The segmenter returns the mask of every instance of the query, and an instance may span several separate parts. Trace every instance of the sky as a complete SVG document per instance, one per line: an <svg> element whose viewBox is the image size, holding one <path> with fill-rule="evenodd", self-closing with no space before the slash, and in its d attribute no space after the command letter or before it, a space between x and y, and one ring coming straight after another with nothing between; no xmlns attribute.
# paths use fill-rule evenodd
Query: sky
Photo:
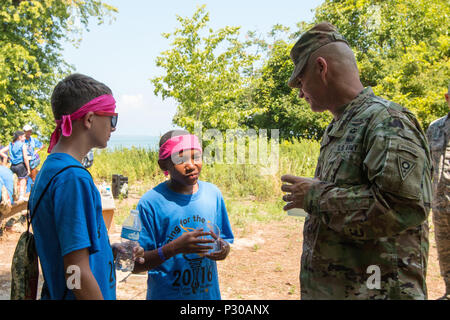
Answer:
<svg viewBox="0 0 450 320"><path fill-rule="evenodd" d="M312 21L313 11L324 0L229 0L225 1L213 0L196 1L192 0L170 0L166 1L142 0L103 0L119 9L112 24L106 23L98 26L93 18L89 26L89 32L83 32L81 44L76 48L70 43L64 44L63 58L74 67L74 71L88 75L104 83L110 87L116 100L119 117L118 127L114 135L147 135L158 136L176 127L171 123L176 110L176 102L171 99L164 100L159 96L154 95L154 88L150 79L165 72L156 66L156 57L163 51L170 49L170 40L163 38L161 34L167 32L171 33L179 26L176 16L191 17L198 7L204 4L211 17L208 26L215 30L228 26L241 26L240 34L244 35L249 31L256 31L260 34L266 35L275 24L282 24L296 30L295 26L300 21Z"/></svg>

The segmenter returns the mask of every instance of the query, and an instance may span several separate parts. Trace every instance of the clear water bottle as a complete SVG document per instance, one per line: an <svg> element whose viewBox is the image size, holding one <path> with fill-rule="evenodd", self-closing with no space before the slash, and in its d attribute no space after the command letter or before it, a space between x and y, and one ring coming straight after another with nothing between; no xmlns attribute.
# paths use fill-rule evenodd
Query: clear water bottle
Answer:
<svg viewBox="0 0 450 320"><path fill-rule="evenodd" d="M140 233L142 226L141 221L139 215L139 211L135 210L131 210L130 214L124 222L122 226L121 239L121 245L125 248L126 252L122 252L118 251L116 257L115 265L117 270L124 272L130 272L134 269L133 248L138 246L138 242Z"/></svg>
<svg viewBox="0 0 450 320"><path fill-rule="evenodd" d="M308 215L308 213L302 209L297 208L293 208L289 210L288 209L287 214L291 216L302 217L307 217Z"/></svg>

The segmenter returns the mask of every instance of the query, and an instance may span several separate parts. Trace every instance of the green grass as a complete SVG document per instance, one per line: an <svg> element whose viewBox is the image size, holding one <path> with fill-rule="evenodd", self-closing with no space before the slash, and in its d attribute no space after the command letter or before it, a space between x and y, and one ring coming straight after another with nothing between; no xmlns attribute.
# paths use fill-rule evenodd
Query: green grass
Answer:
<svg viewBox="0 0 450 320"><path fill-rule="evenodd" d="M125 201L121 200L117 205L117 201L116 204L116 210L114 214L114 222L118 225L122 225L125 219L129 216L130 212L132 209L136 209L136 204L129 204Z"/></svg>

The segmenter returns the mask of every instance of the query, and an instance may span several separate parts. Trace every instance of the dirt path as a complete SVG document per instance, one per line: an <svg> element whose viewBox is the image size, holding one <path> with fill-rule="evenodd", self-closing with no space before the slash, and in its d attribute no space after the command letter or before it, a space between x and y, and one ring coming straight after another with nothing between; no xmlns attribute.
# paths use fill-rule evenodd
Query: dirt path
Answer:
<svg viewBox="0 0 450 320"><path fill-rule="evenodd" d="M227 259L218 263L220 285L223 299L241 299L245 300L260 299L288 300L300 298L299 289L299 275L302 234L303 223L298 218L286 217L283 221L271 223L255 223L248 226L243 230L237 228L233 229L236 240ZM0 300L9 299L10 281L10 265L16 242L20 236L19 232L9 231L0 240ZM122 282L124 275L118 274L117 298L138 300L145 299L146 291L146 275L132 275ZM433 300L443 295L444 289L443 281L439 274L436 248L433 235L430 231L430 248L427 280L429 299ZM110 234L111 242L115 242L119 237L119 229L117 226L115 231Z"/></svg>

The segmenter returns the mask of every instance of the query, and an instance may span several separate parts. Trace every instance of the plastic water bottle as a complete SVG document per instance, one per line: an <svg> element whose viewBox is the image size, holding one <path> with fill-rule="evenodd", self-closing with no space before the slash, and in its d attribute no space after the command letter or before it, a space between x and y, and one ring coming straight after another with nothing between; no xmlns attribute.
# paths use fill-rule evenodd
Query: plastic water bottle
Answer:
<svg viewBox="0 0 450 320"><path fill-rule="evenodd" d="M117 270L124 272L130 272L134 269L133 248L137 246L142 225L139 215L139 211L135 210L131 210L130 214L124 222L122 226L121 238L121 242L122 246L127 250L123 253L118 250L115 263Z"/></svg>

